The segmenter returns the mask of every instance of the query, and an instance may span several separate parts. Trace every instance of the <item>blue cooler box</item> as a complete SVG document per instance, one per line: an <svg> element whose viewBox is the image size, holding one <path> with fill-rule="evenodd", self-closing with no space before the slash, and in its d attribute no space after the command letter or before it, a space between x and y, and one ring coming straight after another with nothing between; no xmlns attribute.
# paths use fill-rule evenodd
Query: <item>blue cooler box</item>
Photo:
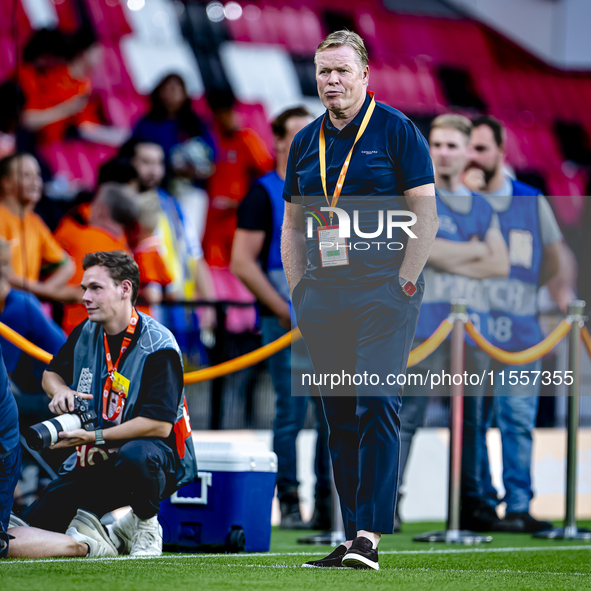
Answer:
<svg viewBox="0 0 591 591"><path fill-rule="evenodd" d="M277 456L262 442L206 442L194 441L198 468L198 480L182 488L170 498L160 504L159 520L163 529L163 542L165 550L192 552L200 551L255 552L269 552L271 535L271 513L277 470Z"/></svg>

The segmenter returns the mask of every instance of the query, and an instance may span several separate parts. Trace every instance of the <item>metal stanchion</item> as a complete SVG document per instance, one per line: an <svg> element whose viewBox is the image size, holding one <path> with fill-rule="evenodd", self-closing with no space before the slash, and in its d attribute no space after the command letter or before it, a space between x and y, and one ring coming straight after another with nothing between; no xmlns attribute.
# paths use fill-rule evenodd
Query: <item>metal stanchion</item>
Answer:
<svg viewBox="0 0 591 591"><path fill-rule="evenodd" d="M452 376L450 416L450 451L448 493L448 510L447 529L443 531L433 531L415 536L413 540L424 542L437 542L471 544L492 541L492 536L481 534L466 530L460 530L460 504L462 453L463 421L463 403L464 385L463 381L464 367L464 326L467 321L467 300L456 300L452 302L451 311L454 322L451 343L451 372ZM452 378L457 375L461 375L462 379L458 385Z"/></svg>
<svg viewBox="0 0 591 591"><path fill-rule="evenodd" d="M536 533L533 537L549 539L591 540L591 531L587 529L578 529L576 521L577 447L577 438L579 423L579 407L581 360L581 329L583 328L585 319L584 314L586 303L580 299L571 303L568 311L569 319L572 323L569 348L569 368L572 372L573 381L569 388L567 431L567 458L566 481L566 505L565 518L563 527Z"/></svg>

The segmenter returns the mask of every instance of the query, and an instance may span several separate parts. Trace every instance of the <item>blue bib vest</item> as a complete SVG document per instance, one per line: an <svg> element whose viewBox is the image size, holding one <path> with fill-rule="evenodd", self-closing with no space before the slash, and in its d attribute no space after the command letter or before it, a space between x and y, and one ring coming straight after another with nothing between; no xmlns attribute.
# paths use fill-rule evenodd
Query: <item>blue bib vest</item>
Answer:
<svg viewBox="0 0 591 591"><path fill-rule="evenodd" d="M284 182L274 170L258 179L254 184L260 184L267 192L271 203L273 228L271 238L265 269L266 274L270 282L281 296L288 302L290 299L290 292L286 276L283 267L281 256L281 232L283 223L285 203L283 196Z"/></svg>
<svg viewBox="0 0 591 591"><path fill-rule="evenodd" d="M471 302L468 311L470 319L479 331L488 339L488 317L489 307L483 282L479 280L443 272L439 272L428 266L424 270L425 292L421 307L415 338L425 340L430 337L451 312L451 299L464 298ZM453 210L444 203L441 198L437 197L437 210L439 221L438 238L455 242L468 242L474 236L483 241L490 227L494 209L481 197L473 195L472 210L465 214ZM467 337L466 344L472 347L476 345L471 338Z"/></svg>
<svg viewBox="0 0 591 591"><path fill-rule="evenodd" d="M102 388L108 376L103 341L103 329L95 323L86 320L74 349L74 360L72 388L78 391L92 394L94 409L97 414L99 428L105 427L102 415ZM182 363L181 352L172 333L166 328L145 314L137 312L141 318L140 333L135 344L128 352L119 370L130 382L128 394L123 411L121 423L128 421L133 417L140 390L144 367L149 355L157 351L171 349L177 352ZM197 474L196 458L192 440L189 418L185 402L185 394L183 389L174 428L176 439L175 455L177 460L176 474L178 488L193 481ZM62 473L73 470L76 463L76 453L66 460L61 469Z"/></svg>
<svg viewBox="0 0 591 591"><path fill-rule="evenodd" d="M542 264L543 248L540 226L538 198L540 192L514 180L513 189L517 192L507 210L498 214L502 234L509 249L511 268L509 278L486 280L491 308L491 313L489 330L491 342L500 348L510 351L520 351L538 344L543 339L537 316L537 297Z"/></svg>
<svg viewBox="0 0 591 591"><path fill-rule="evenodd" d="M532 186L522 182L515 179L511 179L511 183L513 191L512 196L538 196L541 194L539 190Z"/></svg>

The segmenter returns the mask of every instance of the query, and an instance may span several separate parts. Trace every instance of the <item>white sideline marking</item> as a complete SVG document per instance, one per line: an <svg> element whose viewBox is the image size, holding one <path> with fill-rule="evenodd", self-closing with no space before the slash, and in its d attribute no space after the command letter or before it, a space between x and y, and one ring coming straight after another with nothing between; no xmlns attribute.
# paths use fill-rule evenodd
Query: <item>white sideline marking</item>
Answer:
<svg viewBox="0 0 591 591"><path fill-rule="evenodd" d="M488 569L480 570L454 569L438 569L421 567L411 568L387 568L381 570L405 572L442 572L451 573L474 574L482 573L491 574L535 575L576 576L591 577L591 575L586 573L572 572L568 573L562 572L551 572L529 571L503 569L499 570ZM252 564L240 565L225 564L217 566L236 568L248 567L246 568L282 568L286 569L297 568L301 568L301 565L264 565ZM356 569L342 568L338 570L346 570L351 571ZM323 569L313 569L317 571Z"/></svg>
<svg viewBox="0 0 591 591"><path fill-rule="evenodd" d="M507 569L497 570L490 569L480 570L454 569L437 569L421 567L415 568L398 568L388 569L386 570L405 571L437 572L456 573L475 574L479 573L494 574L510 574L514 575L518 574L523 575L536 575L573 576L577 576L590 577L591 575L587 573L572 572L568 573L558 572L547 572L533 571L511 570Z"/></svg>
<svg viewBox="0 0 591 591"><path fill-rule="evenodd" d="M490 569L478 570L456 569L437 569L425 567L421 567L411 568L407 567L403 568L394 567L381 570L404 572L422 572L476 574L482 573L489 574L531 575L576 576L590 577L591 574L575 572L553 572L533 571L511 570L507 569L497 570ZM227 567L236 569L243 568L284 569L300 569L302 565L291 565L281 564L273 565L251 564L218 564L219 567ZM352 571L356 569L342 567L338 570L343 570ZM168 564L173 565L175 562L165 562L161 564ZM313 569L317 571L323 569ZM206 564L205 562L200 564Z"/></svg>
<svg viewBox="0 0 591 591"><path fill-rule="evenodd" d="M99 562L103 563L112 561L139 560L198 559L203 559L203 564L211 559L222 558L226 559L235 558L264 557L311 556L323 556L327 552L287 552L283 553L255 553L233 554L193 554L187 553L166 555L157 557L143 556L127 556L92 558L63 558L11 560L3 559L1 564L10 565L25 565L49 563L78 562L90 563ZM400 550L380 551L380 555L439 555L481 553L506 553L519 552L591 550L591 544L587 545L524 547L484 548L450 549L406 550ZM276 568L272 565L259 565L263 567ZM249 566L247 565L234 565L238 566Z"/></svg>
<svg viewBox="0 0 591 591"><path fill-rule="evenodd" d="M440 572L451 573L474 574L482 573L491 574L531 575L541 575L545 576L549 575L558 576L576 576L591 577L591 574L575 572L553 572L533 571L511 570L507 569L497 570L490 569L478 570L456 569L440 569L424 567L419 567L413 568L407 567L401 568L397 567L391 568L386 567L386 571L412 572ZM258 568L281 569L300 569L302 565L291 565L281 564L273 565L251 564L219 564L215 566L234 568ZM351 571L356 569L342 567L338 570L346 570ZM175 562L162 563L173 565ZM323 569L314 569L316 571Z"/></svg>

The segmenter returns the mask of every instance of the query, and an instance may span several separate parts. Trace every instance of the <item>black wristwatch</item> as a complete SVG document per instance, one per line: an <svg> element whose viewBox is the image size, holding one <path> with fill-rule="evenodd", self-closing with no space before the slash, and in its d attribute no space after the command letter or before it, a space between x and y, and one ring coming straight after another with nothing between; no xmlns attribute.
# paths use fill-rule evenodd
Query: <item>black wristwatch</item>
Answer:
<svg viewBox="0 0 591 591"><path fill-rule="evenodd" d="M406 280L399 276L398 279L399 282L405 295L410 298L417 292L417 288L410 280Z"/></svg>

